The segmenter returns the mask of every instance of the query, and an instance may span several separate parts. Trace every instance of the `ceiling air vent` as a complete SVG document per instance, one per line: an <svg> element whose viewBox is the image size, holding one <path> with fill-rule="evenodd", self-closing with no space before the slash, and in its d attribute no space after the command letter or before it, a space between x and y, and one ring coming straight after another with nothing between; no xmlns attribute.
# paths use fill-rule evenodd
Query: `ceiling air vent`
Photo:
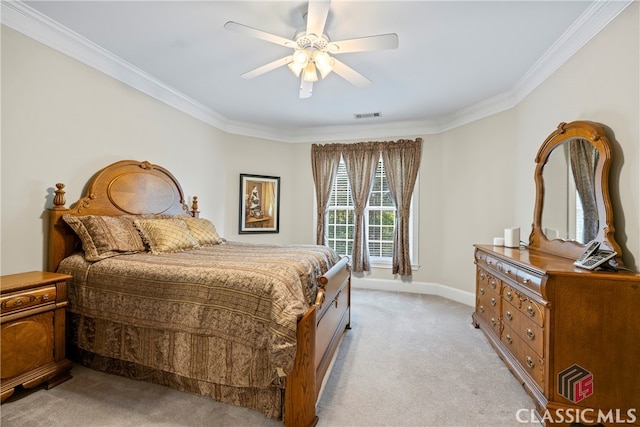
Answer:
<svg viewBox="0 0 640 427"><path fill-rule="evenodd" d="M374 118L381 117L381 112L377 112L373 113L359 114L354 114L354 118L357 119Z"/></svg>

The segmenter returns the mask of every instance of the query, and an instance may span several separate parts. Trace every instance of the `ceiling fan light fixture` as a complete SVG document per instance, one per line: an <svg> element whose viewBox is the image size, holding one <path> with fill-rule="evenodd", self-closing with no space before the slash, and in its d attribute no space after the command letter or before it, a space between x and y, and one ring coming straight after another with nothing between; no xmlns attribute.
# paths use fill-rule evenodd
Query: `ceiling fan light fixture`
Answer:
<svg viewBox="0 0 640 427"><path fill-rule="evenodd" d="M303 67L306 65L309 59L309 55L305 50L301 49L296 49L293 54L293 61Z"/></svg>
<svg viewBox="0 0 640 427"><path fill-rule="evenodd" d="M304 80L308 82L314 82L318 80L316 69L315 65L313 61L308 61L308 62L304 70L303 79Z"/></svg>
<svg viewBox="0 0 640 427"><path fill-rule="evenodd" d="M292 39L283 37L247 26L230 20L224 25L225 29L267 41L294 50L291 54L245 73L240 76L247 79L256 77L281 66L286 65L297 78L301 85L299 94L300 98L307 98L311 96L313 82L318 81L318 71L322 78L333 72L357 87L362 88L369 86L372 82L361 74L337 59L333 59L331 55L355 52L363 52L387 49L396 49L398 45L398 36L394 33L375 35L342 40L332 42L325 31L331 0L309 1L307 9L308 13L306 25L296 31Z"/></svg>
<svg viewBox="0 0 640 427"><path fill-rule="evenodd" d="M296 77L299 77L301 73L304 68L304 65L301 65L294 61L292 63L291 61L288 65L289 68Z"/></svg>
<svg viewBox="0 0 640 427"><path fill-rule="evenodd" d="M293 61L288 64L289 68L296 77L299 77L301 73L305 68L309 62L309 54L305 50L301 49L296 49L293 54Z"/></svg>
<svg viewBox="0 0 640 427"><path fill-rule="evenodd" d="M335 60L329 56L326 52L317 52L314 58L314 61L317 69L320 73L322 78L325 78L333 69L334 63L335 65Z"/></svg>

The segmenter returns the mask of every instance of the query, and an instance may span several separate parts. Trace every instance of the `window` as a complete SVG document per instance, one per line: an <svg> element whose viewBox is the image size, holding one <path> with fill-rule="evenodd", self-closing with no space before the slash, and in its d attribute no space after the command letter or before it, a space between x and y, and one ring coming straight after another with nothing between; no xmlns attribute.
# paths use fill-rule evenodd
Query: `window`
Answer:
<svg viewBox="0 0 640 427"><path fill-rule="evenodd" d="M355 229L354 218L354 206L345 165L344 161L341 159L333 185L329 203L329 210L327 224L328 245L341 255L351 255L353 247L353 242Z"/></svg>
<svg viewBox="0 0 640 427"><path fill-rule="evenodd" d="M389 192L382 159L378 163L372 188L369 198L368 208L365 212L365 222L369 252L372 262L379 261L390 261L393 255L393 247L395 216L395 207ZM341 159L333 185L329 203L329 210L327 218L327 225L328 245L341 255L352 255L355 224L354 206L346 168L344 161Z"/></svg>
<svg viewBox="0 0 640 427"><path fill-rule="evenodd" d="M583 205L579 193L576 189L575 194L576 203L575 201L575 224L576 222L575 231L576 229L575 235L575 239L579 242L585 242L584 229L584 216Z"/></svg>
<svg viewBox="0 0 640 427"><path fill-rule="evenodd" d="M367 226L368 245L370 257L375 258L392 258L393 254L394 224L395 226L395 205L390 195L384 169L383 161L379 160L369 200L367 216L368 221Z"/></svg>

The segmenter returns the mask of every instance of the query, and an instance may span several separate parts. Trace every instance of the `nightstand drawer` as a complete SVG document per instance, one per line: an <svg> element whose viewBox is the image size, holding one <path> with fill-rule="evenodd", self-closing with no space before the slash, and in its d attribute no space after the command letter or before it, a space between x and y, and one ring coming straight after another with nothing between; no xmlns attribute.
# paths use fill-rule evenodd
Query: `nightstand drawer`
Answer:
<svg viewBox="0 0 640 427"><path fill-rule="evenodd" d="M49 286L10 294L5 294L0 300L0 309L2 314L11 312L40 305L50 304L54 304L56 300L56 286Z"/></svg>
<svg viewBox="0 0 640 427"><path fill-rule="evenodd" d="M44 383L50 388L70 378L71 362L65 357L65 320L67 303L67 280L72 279L70 275L36 271L0 276L0 321L1 325L0 338L0 402L3 402L12 395L17 387L32 388Z"/></svg>

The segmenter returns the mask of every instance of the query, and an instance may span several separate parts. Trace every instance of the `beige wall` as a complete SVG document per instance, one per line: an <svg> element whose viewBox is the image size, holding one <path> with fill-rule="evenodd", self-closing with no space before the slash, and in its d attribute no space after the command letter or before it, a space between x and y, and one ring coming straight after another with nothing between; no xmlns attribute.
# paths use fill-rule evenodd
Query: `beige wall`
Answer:
<svg viewBox="0 0 640 427"><path fill-rule="evenodd" d="M44 237L42 214L51 201L55 182L68 184L67 202L77 201L89 176L108 163L127 158L146 160L168 167L180 181L189 199L197 194L203 216L212 219L229 240L292 242L314 242L314 197L308 144L289 144L227 134L167 106L22 35L2 27L2 164L1 273L5 274L43 268ZM616 229L619 242L626 248L625 261L637 268L640 257L639 200L640 175L639 36L639 5L634 3L551 77L513 109L440 134L425 135L420 182L419 269L413 273L413 284L439 283L472 294L473 288L472 243L489 243L507 227L521 226L521 238L527 241L534 207L533 159L540 144L559 122L586 119L602 122L615 131L618 158L613 168L614 196L618 196ZM256 235L237 235L239 177L240 172L282 177L280 234ZM368 277L386 281L395 280L388 269L377 269Z"/></svg>
<svg viewBox="0 0 640 427"><path fill-rule="evenodd" d="M640 262L640 47L639 4L635 2L515 108L437 135L424 135L423 153L420 176L420 192L419 269L413 273L413 285L404 288L415 291L427 290L432 283L444 284L469 293L474 293L473 243L491 243L494 236L502 236L504 228L516 226L521 228L521 240L527 241L531 230L535 193L533 177L535 156L542 142L562 121L589 120L603 123L615 132L614 157L611 174L611 194L614 199L616 238L623 248L625 265L638 270ZM375 269L366 279L395 280L388 269Z"/></svg>
<svg viewBox="0 0 640 427"><path fill-rule="evenodd" d="M530 223L534 188L532 179L534 164L524 162L534 157L541 142L559 122L575 120L591 120L602 123L611 129L614 161L611 168L610 185L614 208L616 239L624 251L623 257L625 264L638 270L640 262L640 95L640 5L636 1L565 64L517 107L517 138L519 142L516 160L524 167L517 170L517 189L514 206L516 222L523 226Z"/></svg>
<svg viewBox="0 0 640 427"><path fill-rule="evenodd" d="M190 204L193 195L198 196L200 209L205 217L212 219L223 234L237 240L250 240L253 236L237 236L239 174L243 172L283 176L282 203L285 208L289 205L291 173L288 167L292 153L290 144L231 136L172 108L76 61L3 26L2 33L2 163L1 273L6 274L44 268L44 242L43 215L45 208L51 205L55 183L66 183L68 205L81 197L85 183L98 169L116 161L126 159L146 160L166 167L179 179ZM269 236L280 242L290 241L289 210L282 214L281 234ZM264 235L254 239L265 240Z"/></svg>

